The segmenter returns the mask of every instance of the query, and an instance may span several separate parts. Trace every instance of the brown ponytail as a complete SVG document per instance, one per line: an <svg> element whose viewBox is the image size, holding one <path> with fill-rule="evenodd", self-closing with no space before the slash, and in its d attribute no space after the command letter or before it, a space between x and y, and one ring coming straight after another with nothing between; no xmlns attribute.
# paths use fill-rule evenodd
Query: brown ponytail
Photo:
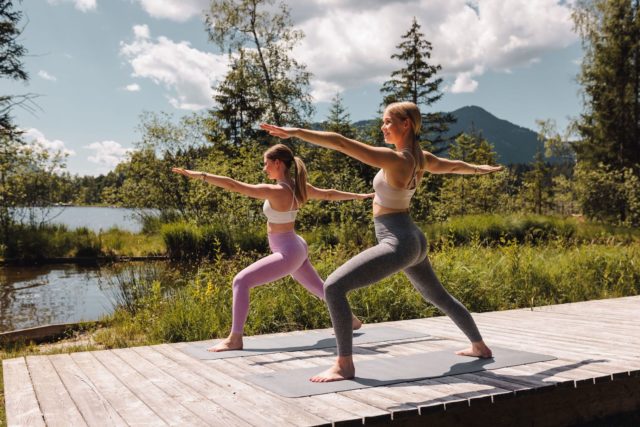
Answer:
<svg viewBox="0 0 640 427"><path fill-rule="evenodd" d="M307 202L307 172L306 167L304 163L301 158L294 156L295 178L295 194L297 199L300 204Z"/></svg>

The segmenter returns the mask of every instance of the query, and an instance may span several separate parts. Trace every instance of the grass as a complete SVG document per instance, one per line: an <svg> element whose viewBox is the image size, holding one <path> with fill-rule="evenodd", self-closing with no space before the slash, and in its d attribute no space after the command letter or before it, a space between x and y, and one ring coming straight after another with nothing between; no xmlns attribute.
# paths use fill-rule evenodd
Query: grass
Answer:
<svg viewBox="0 0 640 427"><path fill-rule="evenodd" d="M125 231L115 228L113 228L99 234L98 237L101 243L101 251L106 254L120 256L140 257L144 256L163 255L166 253L166 247L163 238L159 233L153 234L142 234Z"/></svg>
<svg viewBox="0 0 640 427"><path fill-rule="evenodd" d="M158 233L153 234L133 233L114 228L98 233L86 228L78 228L70 231L65 226L55 224L35 227L27 226L16 226L8 242L2 245L4 249L0 256L9 259L17 259L25 261L35 261L49 258L68 257L128 256L162 255L167 251L162 236Z"/></svg>
<svg viewBox="0 0 640 427"><path fill-rule="evenodd" d="M477 240L465 246L443 245L429 256L438 276L448 291L474 312L493 311L640 294L640 245L575 244L557 241L542 245L507 243L501 246L485 246ZM113 327L103 330L96 339L110 348L137 344L199 340L227 335L231 321L231 284L235 274L261 256L255 253L240 253L232 258L219 257L200 265L192 276L182 278L183 285L170 287L161 280L136 281L136 299L114 313L110 322ZM323 302L314 297L290 277L252 289L250 314L244 331L249 335L295 330L330 327L330 320ZM352 310L367 323L427 317L439 314L433 306L425 303L403 274L396 274L368 287L349 293ZM321 277L325 277L353 255L357 248L338 245L332 246L313 246L310 256Z"/></svg>

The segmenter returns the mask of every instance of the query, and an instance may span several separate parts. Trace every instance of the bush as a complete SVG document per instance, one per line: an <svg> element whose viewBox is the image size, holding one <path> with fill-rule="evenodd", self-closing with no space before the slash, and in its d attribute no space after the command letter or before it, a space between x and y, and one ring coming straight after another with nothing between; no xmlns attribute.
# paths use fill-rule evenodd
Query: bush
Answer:
<svg viewBox="0 0 640 427"><path fill-rule="evenodd" d="M255 251L261 253L268 251L268 241L264 228L252 227L241 229L237 228L233 229L221 224L213 224L201 226L183 222L164 224L160 230L167 248L168 255L171 259L178 260L212 258L219 254L234 255L238 250L248 252Z"/></svg>
<svg viewBox="0 0 640 427"><path fill-rule="evenodd" d="M103 254L99 237L94 232L84 228L80 228L70 231L63 225L54 224L36 225L17 225L13 227L6 245L5 258L28 262L41 261L48 258L61 257L91 257L98 256Z"/></svg>

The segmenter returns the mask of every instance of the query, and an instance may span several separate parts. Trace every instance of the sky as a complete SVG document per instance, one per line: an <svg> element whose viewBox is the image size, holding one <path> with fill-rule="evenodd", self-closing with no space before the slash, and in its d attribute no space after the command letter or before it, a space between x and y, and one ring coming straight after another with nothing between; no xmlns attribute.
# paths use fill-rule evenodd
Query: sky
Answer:
<svg viewBox="0 0 640 427"><path fill-rule="evenodd" d="M375 118L382 98L379 89L391 72L404 66L392 57L415 16L426 39L433 44L431 63L441 65L443 99L429 107L434 111L451 111L469 105L478 105L496 116L536 131L536 119L555 119L560 131L583 110L576 78L583 53L571 19L570 0L288 0L294 26L306 35L291 54L312 73L311 91L316 109L314 121L325 120L332 98L339 92L352 121ZM67 170L74 175L96 175L108 173L132 151L140 139L140 115L145 112L165 112L177 118L213 107L214 88L226 75L228 59L208 38L203 18L210 5L209 0L14 0L15 7L23 12L21 44L29 51L23 63L31 79L26 83L0 79L0 94L35 94L35 111L16 108L13 113L15 123L25 131L25 139L67 154Z"/></svg>

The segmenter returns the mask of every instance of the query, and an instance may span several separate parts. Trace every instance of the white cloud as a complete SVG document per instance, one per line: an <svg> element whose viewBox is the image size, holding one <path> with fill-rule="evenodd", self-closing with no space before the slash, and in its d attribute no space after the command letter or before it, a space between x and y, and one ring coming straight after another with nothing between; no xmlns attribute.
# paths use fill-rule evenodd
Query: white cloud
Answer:
<svg viewBox="0 0 640 427"><path fill-rule="evenodd" d="M146 25L134 25L133 29L134 35L136 39L149 39L150 37L150 31L148 26Z"/></svg>
<svg viewBox="0 0 640 427"><path fill-rule="evenodd" d="M43 70L39 70L38 75L40 77L45 80L52 81L57 81L57 79L55 76L51 75L47 72Z"/></svg>
<svg viewBox="0 0 640 427"><path fill-rule="evenodd" d="M490 70L502 72L532 64L546 52L566 47L576 41L577 37L573 31L569 5L565 1L551 0L480 0L471 2L467 0L434 1L430 0L383 1L346 0L309 0L303 3L292 3L292 14L298 27L304 31L306 37L296 49L294 55L312 71L320 86L332 84L347 88L353 88L365 83L386 81L390 72L402 66L400 61L390 59L402 37L410 28L412 16L416 17L426 38L433 46L431 63L443 65L439 75L456 80L449 89L462 92L475 90L478 83L474 78Z"/></svg>
<svg viewBox="0 0 640 427"><path fill-rule="evenodd" d="M86 12L91 10L95 10L97 7L97 0L47 0L48 3L54 5L62 3L74 3L75 8L83 12Z"/></svg>
<svg viewBox="0 0 640 427"><path fill-rule="evenodd" d="M456 77L454 82L448 90L452 93L464 93L475 92L478 86L478 82L472 79L472 73L459 73Z"/></svg>
<svg viewBox="0 0 640 427"><path fill-rule="evenodd" d="M95 142L83 147L95 151L95 155L88 156L89 161L111 170L125 159L128 155L134 151L133 149L125 148L117 142L109 140L105 141Z"/></svg>
<svg viewBox="0 0 640 427"><path fill-rule="evenodd" d="M140 87L139 85L134 83L135 84L130 84L125 87L125 90L128 91L132 92L136 92L140 91Z"/></svg>
<svg viewBox="0 0 640 427"><path fill-rule="evenodd" d="M155 18L167 19L179 22L184 22L195 16L199 16L203 15L203 11L208 9L211 0L138 0L142 8L151 16Z"/></svg>
<svg viewBox="0 0 640 427"><path fill-rule="evenodd" d="M24 131L23 136L28 145L35 149L48 152L52 155L61 154L65 156L75 156L76 152L73 150L66 147L64 142L60 140L48 140L43 133L37 129L31 128Z"/></svg>
<svg viewBox="0 0 640 427"><path fill-rule="evenodd" d="M164 87L168 92L167 96L171 105L178 109L197 110L213 106L213 84L226 75L228 60L226 55L216 55L200 51L191 47L189 42L183 41L177 43L165 37L161 36L154 40L150 37L148 26L134 26L135 39L130 43L120 42L120 54L125 57L133 69L132 77L148 78L156 84Z"/></svg>
<svg viewBox="0 0 640 427"><path fill-rule="evenodd" d="M315 102L330 102L334 98L336 94L343 91L343 87L337 84L320 80L314 80L311 84L311 96L314 98Z"/></svg>

